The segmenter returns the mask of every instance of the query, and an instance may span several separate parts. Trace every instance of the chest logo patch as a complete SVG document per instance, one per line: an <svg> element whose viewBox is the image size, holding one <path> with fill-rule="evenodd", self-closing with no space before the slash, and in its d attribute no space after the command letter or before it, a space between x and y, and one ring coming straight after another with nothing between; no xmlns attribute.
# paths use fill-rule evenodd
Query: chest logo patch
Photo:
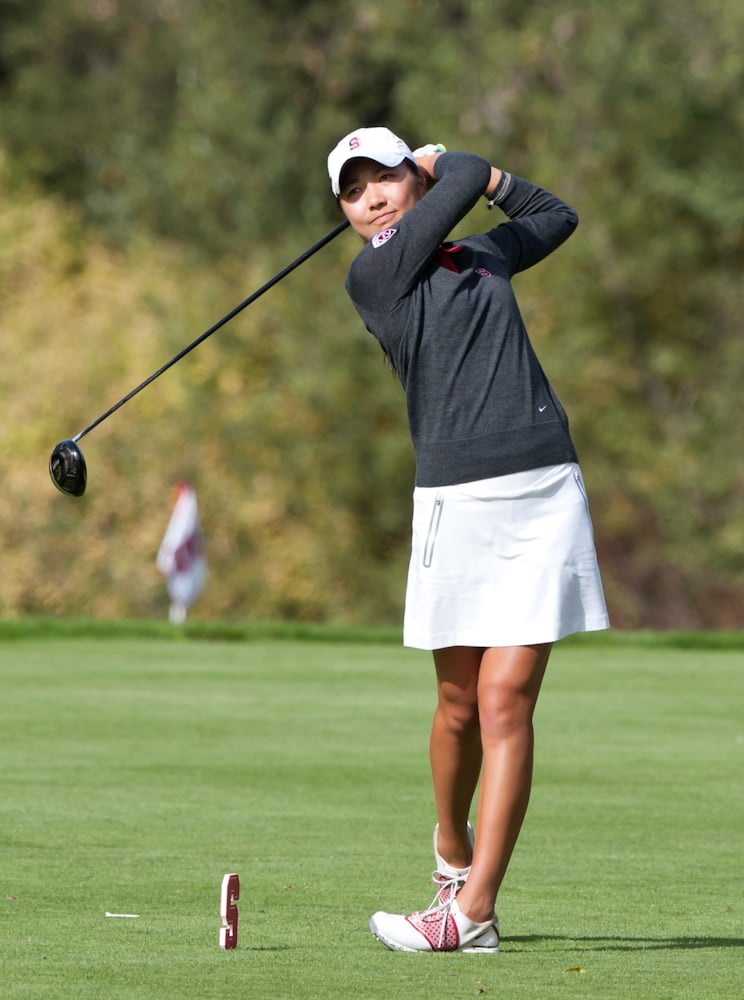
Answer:
<svg viewBox="0 0 744 1000"><path fill-rule="evenodd" d="M493 276L491 272L484 267L477 268L475 273L482 277L488 277Z"/></svg>
<svg viewBox="0 0 744 1000"><path fill-rule="evenodd" d="M397 229L392 228L388 228L374 235L371 241L373 247L377 248L385 243L397 233Z"/></svg>

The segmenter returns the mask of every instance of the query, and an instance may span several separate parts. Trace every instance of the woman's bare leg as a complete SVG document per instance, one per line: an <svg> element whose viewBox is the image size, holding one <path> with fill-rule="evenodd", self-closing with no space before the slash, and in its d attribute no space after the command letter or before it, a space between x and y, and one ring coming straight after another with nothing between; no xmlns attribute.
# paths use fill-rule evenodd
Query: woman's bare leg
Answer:
<svg viewBox="0 0 744 1000"><path fill-rule="evenodd" d="M442 857L453 867L463 868L471 864L471 850L467 834L467 823L481 768L481 747L478 711L478 677L483 649L468 647L449 647L434 651L438 700L433 721L430 742L430 757L438 822L437 847Z"/></svg>
<svg viewBox="0 0 744 1000"><path fill-rule="evenodd" d="M524 819L531 791L534 747L533 714L551 650L551 644L516 647L492 647L483 652L480 662L477 693L483 761L478 800L475 847L469 878L458 894L458 902L463 912L474 921L483 922L492 917L498 891L506 871Z"/></svg>

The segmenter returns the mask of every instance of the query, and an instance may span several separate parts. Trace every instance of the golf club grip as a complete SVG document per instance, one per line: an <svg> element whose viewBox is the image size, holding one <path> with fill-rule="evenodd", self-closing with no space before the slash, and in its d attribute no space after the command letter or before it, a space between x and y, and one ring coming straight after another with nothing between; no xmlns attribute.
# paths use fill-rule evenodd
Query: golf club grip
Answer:
<svg viewBox="0 0 744 1000"><path fill-rule="evenodd" d="M349 220L345 219L315 243L224 316L136 387L70 440L77 442L199 345L305 261L329 243L349 226Z"/></svg>

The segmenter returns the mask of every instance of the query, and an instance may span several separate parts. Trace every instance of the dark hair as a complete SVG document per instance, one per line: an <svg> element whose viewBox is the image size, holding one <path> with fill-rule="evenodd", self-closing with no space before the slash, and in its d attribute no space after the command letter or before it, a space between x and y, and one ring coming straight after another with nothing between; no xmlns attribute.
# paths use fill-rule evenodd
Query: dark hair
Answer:
<svg viewBox="0 0 744 1000"><path fill-rule="evenodd" d="M384 362L386 368L390 373L392 377L398 378L398 374L396 369L390 357L383 347Z"/></svg>

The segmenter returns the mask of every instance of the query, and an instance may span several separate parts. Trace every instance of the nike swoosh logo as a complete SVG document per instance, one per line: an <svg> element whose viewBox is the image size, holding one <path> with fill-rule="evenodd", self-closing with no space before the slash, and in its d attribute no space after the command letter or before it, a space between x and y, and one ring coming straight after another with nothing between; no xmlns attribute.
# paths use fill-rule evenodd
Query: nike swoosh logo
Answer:
<svg viewBox="0 0 744 1000"><path fill-rule="evenodd" d="M538 410L540 413L544 412L547 408L547 404L543 404L545 405L538 406Z"/></svg>

